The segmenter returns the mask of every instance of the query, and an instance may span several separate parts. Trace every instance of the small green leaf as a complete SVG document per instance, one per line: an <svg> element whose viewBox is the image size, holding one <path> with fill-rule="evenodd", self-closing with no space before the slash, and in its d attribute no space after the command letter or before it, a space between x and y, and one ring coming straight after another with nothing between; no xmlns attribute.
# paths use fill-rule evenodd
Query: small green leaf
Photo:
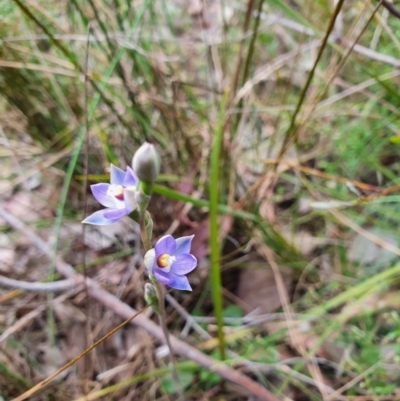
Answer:
<svg viewBox="0 0 400 401"><path fill-rule="evenodd" d="M239 318L243 316L242 310L239 306L235 305L230 305L223 309L223 317L230 318Z"/></svg>
<svg viewBox="0 0 400 401"><path fill-rule="evenodd" d="M177 384L173 378L172 375L167 375L162 381L162 386L164 390L167 394L172 394L180 390L177 388ZM193 373L189 371L182 372L178 371L178 377L181 384L184 389L188 388L191 384L192 384L194 375Z"/></svg>
<svg viewBox="0 0 400 401"><path fill-rule="evenodd" d="M203 369L200 373L200 381L212 387L220 383L221 379L219 376L214 373L204 370Z"/></svg>

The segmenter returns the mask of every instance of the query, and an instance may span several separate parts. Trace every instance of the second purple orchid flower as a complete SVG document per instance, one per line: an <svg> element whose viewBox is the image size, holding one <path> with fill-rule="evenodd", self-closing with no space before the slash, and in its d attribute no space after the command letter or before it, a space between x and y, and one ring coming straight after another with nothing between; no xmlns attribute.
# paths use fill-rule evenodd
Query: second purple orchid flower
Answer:
<svg viewBox="0 0 400 401"><path fill-rule="evenodd" d="M118 221L135 210L137 206L134 196L135 188L138 180L133 170L129 166L125 172L111 164L110 175L110 184L106 183L102 183L91 185L91 188L93 195L100 204L107 208L94 213L86 218L82 223L97 225L106 225L114 223Z"/></svg>

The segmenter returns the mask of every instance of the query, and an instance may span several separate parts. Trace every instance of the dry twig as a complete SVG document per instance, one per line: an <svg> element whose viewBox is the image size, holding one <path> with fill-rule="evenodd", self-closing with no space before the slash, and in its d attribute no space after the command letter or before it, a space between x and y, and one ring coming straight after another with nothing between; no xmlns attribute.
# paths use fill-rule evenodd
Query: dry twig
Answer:
<svg viewBox="0 0 400 401"><path fill-rule="evenodd" d="M68 279L58 281L50 282L30 282L17 280L5 277L0 275L0 285L7 287L28 291L39 292L53 292L64 291L73 288L82 283L79 278L80 277L75 278L75 277Z"/></svg>

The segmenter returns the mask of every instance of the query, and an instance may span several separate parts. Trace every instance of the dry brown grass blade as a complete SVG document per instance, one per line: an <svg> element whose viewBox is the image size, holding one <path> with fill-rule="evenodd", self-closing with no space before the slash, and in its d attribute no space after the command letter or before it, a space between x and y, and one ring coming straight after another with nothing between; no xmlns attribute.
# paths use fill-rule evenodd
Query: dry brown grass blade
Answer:
<svg viewBox="0 0 400 401"><path fill-rule="evenodd" d="M233 369L217 361L202 353L195 348L171 335L170 339L172 347L176 354L183 356L191 360L225 379L237 387L237 390L243 393L250 394L263 401L277 401L280 399L262 386L240 372ZM121 317L125 319L131 319L138 312L105 290L97 283L89 277L86 281L89 295ZM22 222L2 209L0 207L0 216L14 229L22 233L42 252L51 258L52 250L47 244ZM152 321L143 315L136 315L134 320L130 323L142 328L159 341L165 343L165 338L162 329ZM73 267L57 256L56 263L56 268L59 273L68 278L79 277L83 280L82 276L74 271ZM11 401L24 401L30 394L25 396L19 396Z"/></svg>
<svg viewBox="0 0 400 401"><path fill-rule="evenodd" d="M357 181L350 180L346 178L329 174L319 170L301 165L288 162L284 160L278 159L266 159L264 162L267 164L275 164L284 169L284 170L291 169L297 170L303 172L303 173L338 182L345 184L349 183L355 187L364 190L375 191L379 191L381 188L371 185L367 184ZM398 187L400 190L400 186L395 186Z"/></svg>
<svg viewBox="0 0 400 401"><path fill-rule="evenodd" d="M2 303L14 298L22 293L22 290L18 289L19 290L14 290L7 293L1 296L0 297L0 303Z"/></svg>

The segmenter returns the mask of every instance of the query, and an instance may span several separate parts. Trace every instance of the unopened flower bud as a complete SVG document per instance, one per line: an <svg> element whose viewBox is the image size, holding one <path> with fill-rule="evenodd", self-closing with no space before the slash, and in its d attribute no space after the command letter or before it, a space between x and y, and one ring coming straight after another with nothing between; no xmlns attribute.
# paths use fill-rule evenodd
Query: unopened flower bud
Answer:
<svg viewBox="0 0 400 401"><path fill-rule="evenodd" d="M157 291L153 284L150 283L146 283L145 286L144 293L144 297L147 303L154 311L158 313L158 300Z"/></svg>
<svg viewBox="0 0 400 401"><path fill-rule="evenodd" d="M160 171L160 158L155 148L152 144L145 142L135 153L133 157L132 164L133 169L140 180L149 183L153 183L158 176Z"/></svg>

